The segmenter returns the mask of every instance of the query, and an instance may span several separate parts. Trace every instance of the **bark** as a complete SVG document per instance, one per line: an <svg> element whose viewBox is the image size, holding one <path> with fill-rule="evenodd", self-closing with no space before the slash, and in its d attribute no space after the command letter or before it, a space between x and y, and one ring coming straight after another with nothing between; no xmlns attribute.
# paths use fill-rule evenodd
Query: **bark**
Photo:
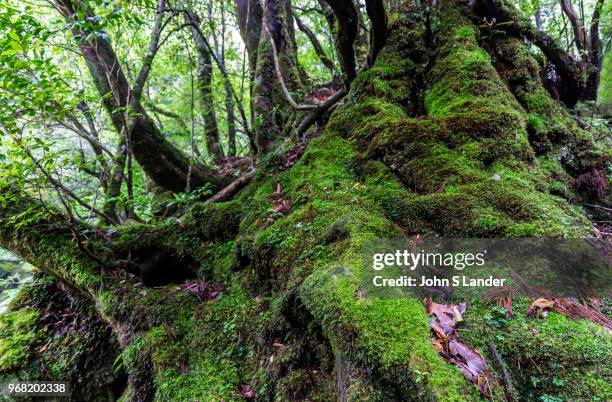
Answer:
<svg viewBox="0 0 612 402"><path fill-rule="evenodd" d="M560 4L563 11L568 18L570 22L574 34L575 44L578 50L579 54L581 58L587 57L588 50L587 45L586 34L580 17L574 8L570 0L560 0Z"/></svg>
<svg viewBox="0 0 612 402"><path fill-rule="evenodd" d="M125 169L127 158L127 146L126 139L124 136L119 142L113 161L113 165L106 190L103 211L108 216L112 217L115 222L120 222L117 212L117 207L118 199L120 195L125 174ZM111 222L105 222L108 224Z"/></svg>
<svg viewBox="0 0 612 402"><path fill-rule="evenodd" d="M356 71L355 52L353 46L357 36L359 20L358 13L352 0L325 0L334 12L338 27L335 32L337 52L340 62L341 69L343 73L345 83L348 87L356 75Z"/></svg>
<svg viewBox="0 0 612 402"><path fill-rule="evenodd" d="M278 61L283 79L289 90L293 92L298 92L302 89L303 83L297 59L297 50L291 5L290 0L266 0L264 4L264 18L263 22L266 26L271 38L274 42L278 53Z"/></svg>
<svg viewBox="0 0 612 402"><path fill-rule="evenodd" d="M507 5L495 0L477 0L470 4L472 8L479 17L495 18L501 22L512 22L506 29L510 35L521 37L533 43L540 48L546 57L553 65L560 80L558 91L561 100L569 107L575 106L583 89L584 85L582 77L582 69L578 62L567 52L561 47L555 39L543 32L539 32L532 27L530 22L518 14L516 10Z"/></svg>
<svg viewBox="0 0 612 402"><path fill-rule="evenodd" d="M219 131L214 104L212 84L213 76L213 69L211 57L209 50L199 32L194 25L200 26L200 17L192 11L185 13L186 22L190 24L190 28L195 45L198 62L198 68L197 73L203 119L204 121L204 131L206 146L209 156L216 160L222 159L224 155L221 144Z"/></svg>
<svg viewBox="0 0 612 402"><path fill-rule="evenodd" d="M317 0L317 2L326 20L328 26L329 32L333 35L335 35L336 31L335 16L334 12L326 1L327 0Z"/></svg>
<svg viewBox="0 0 612 402"><path fill-rule="evenodd" d="M256 81L258 54L262 26L263 10L259 0L235 0L235 5L238 27L244 43L248 58L249 76L250 109L251 115L251 126L256 128L257 124L255 120L255 92ZM256 141L250 137L253 152L256 153L257 149Z"/></svg>
<svg viewBox="0 0 612 402"><path fill-rule="evenodd" d="M256 143L259 155L268 152L274 143L285 134L284 128L292 114L291 110L285 107L295 94L299 95L303 87L302 77L297 60L297 53L293 28L293 18L290 5L286 0L265 0L264 9L256 69L254 92L254 111L256 131Z"/></svg>
<svg viewBox="0 0 612 402"><path fill-rule="evenodd" d="M280 108L283 102L275 86L275 68L271 44L272 38L268 29L263 29L263 23L257 55L257 60L254 80L253 95L253 101L255 140L257 149L257 153L261 155L269 151L276 139L280 138L282 134L282 118ZM264 14L264 21L266 18L266 14Z"/></svg>
<svg viewBox="0 0 612 402"><path fill-rule="evenodd" d="M217 188L228 181L206 166L195 164L182 152L162 136L159 130L138 101L133 98L130 86L110 42L105 33L90 33L82 31L77 24L72 24L72 34L78 42L80 51L85 59L92 78L96 86L117 133L128 132L134 156L148 176L160 186L168 190L176 192L184 191L188 187L195 188L208 182ZM92 11L85 2L73 2L69 0L59 0L54 3L60 13L66 18L75 22L76 11L82 9L93 20Z"/></svg>
<svg viewBox="0 0 612 402"><path fill-rule="evenodd" d="M589 35L590 42L589 43L589 59L587 63L587 76L585 88L582 97L585 100L596 100L600 79L604 54L603 53L602 42L600 36L599 29L601 14L604 4L604 0L597 0L591 20Z"/></svg>
<svg viewBox="0 0 612 402"><path fill-rule="evenodd" d="M236 156L236 123L233 98L231 92L226 83L225 88L225 102L227 117L227 122L228 130L227 134L228 140L228 149L227 156Z"/></svg>
<svg viewBox="0 0 612 402"><path fill-rule="evenodd" d="M560 4L564 14L567 16L573 31L575 44L579 54L585 77L577 99L584 100L596 100L602 61L603 59L601 47L602 46L599 33L599 22L604 1L600 0L596 2L588 33L583 23L583 19L574 8L570 0L560 0Z"/></svg>
<svg viewBox="0 0 612 402"><path fill-rule="evenodd" d="M224 80L225 100L227 120L227 125L228 129L227 133L228 141L228 156L236 156L236 118L234 108L234 102L230 85L229 80ZM219 54L219 58L225 69L225 51L226 31L225 8L221 8L222 15L221 48Z"/></svg>
<svg viewBox="0 0 612 402"><path fill-rule="evenodd" d="M369 62L372 65L375 61L379 51L383 48L386 42L387 26L387 15L385 9L383 0L366 0L366 10L371 23L370 51Z"/></svg>
<svg viewBox="0 0 612 402"><path fill-rule="evenodd" d="M249 71L251 72L251 77L254 77L257 63L262 21L263 11L259 0L235 0L237 18L239 30L244 41L248 56Z"/></svg>

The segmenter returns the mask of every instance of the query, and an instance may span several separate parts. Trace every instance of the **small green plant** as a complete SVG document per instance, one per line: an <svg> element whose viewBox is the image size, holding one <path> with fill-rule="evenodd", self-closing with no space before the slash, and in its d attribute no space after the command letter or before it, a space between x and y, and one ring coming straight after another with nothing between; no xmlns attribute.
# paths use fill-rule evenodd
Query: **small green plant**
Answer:
<svg viewBox="0 0 612 402"><path fill-rule="evenodd" d="M176 207L174 206L182 207L192 203L199 200L203 197L212 194L212 188L210 184L206 183L205 185L194 190L195 191L177 193L173 194L173 199L166 205L169 207Z"/></svg>
<svg viewBox="0 0 612 402"><path fill-rule="evenodd" d="M480 33L480 40L486 40L493 39L505 36L506 33L502 28L512 23L510 21L498 23L495 17L490 20L485 17L482 24L478 26Z"/></svg>

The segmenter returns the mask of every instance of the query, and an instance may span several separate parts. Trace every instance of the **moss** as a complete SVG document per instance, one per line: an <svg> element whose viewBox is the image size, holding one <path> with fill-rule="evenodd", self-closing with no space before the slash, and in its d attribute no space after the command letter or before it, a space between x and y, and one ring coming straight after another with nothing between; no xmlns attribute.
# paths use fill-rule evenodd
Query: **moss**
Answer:
<svg viewBox="0 0 612 402"><path fill-rule="evenodd" d="M438 39L442 45L438 51L439 58L429 74L433 86L425 97L425 107L430 117L415 119L392 111L402 105L388 99L356 102L349 100L346 106L335 114L329 128L352 139L359 150L367 152L366 157L380 158L415 194L407 195L394 189L379 191L386 209L412 233L431 231L448 235L479 236L530 236L543 235L562 236L591 233L590 224L578 210L570 207L553 195L568 195L558 187L548 185L554 182L569 182L568 175L556 158L536 160L528 132L542 129L547 122L537 113L526 114L494 66L491 56L479 45L473 23L455 10L446 8L441 12ZM547 96L540 101L549 109L552 101ZM492 179L496 176L502 177L499 183ZM357 81L355 92L362 91ZM533 96L544 96L536 91ZM409 68L404 74L412 74Z"/></svg>
<svg viewBox="0 0 612 402"><path fill-rule="evenodd" d="M570 179L565 161L547 151L554 141L581 137L568 122L554 135L547 131L557 112L548 110L554 103L532 80L521 98L516 83L530 81L535 67L527 58L526 69L500 68L498 59L479 44L475 25L460 10L441 3L433 40L441 45L433 55L427 48L421 20L398 21L392 28L388 46L381 52L374 66L355 80L345 103L335 111L323 135L310 141L307 151L293 167L281 171L282 151L273 153L261 160L262 168L235 202L190 205L181 217L153 225L136 225L120 228L107 239L87 244L103 255L125 261L159 249L188 268L195 280L218 280L225 286L220 298L203 302L175 283L145 288L119 264L111 268L120 281L87 263L64 238L44 237L43 247L26 250L31 254L48 255L59 276L93 294L103 319L120 331L127 323L131 331L121 339L126 345L116 366L139 381L131 391L159 400L240 400L240 385L249 385L261 400L333 400L338 387L354 400L392 400L409 397L427 400L479 399L476 387L466 381L458 369L441 358L431 344L429 320L419 299L379 298L362 294L363 249L369 241L411 233L474 237L513 236L581 236L592 228L582 212L562 199ZM495 330L495 335L512 341L499 346L510 362L513 356L545 360L568 336L575 344L564 351L564 371L555 371L555 379L543 378L542 393L606 397L605 383L596 377L601 370L583 350L591 327L550 316L554 330L535 328L546 336L529 336L529 356L516 352L523 321L529 330L539 323L519 319L509 333ZM464 327L467 343L486 353L490 308L474 302ZM292 209L286 216L272 210L269 196L280 186ZM66 358L51 365L54 376L66 373L74 362ZM609 339L594 331L593 349L609 348ZM64 353L89 346L89 341L56 348ZM568 368L571 360L585 364L574 374ZM569 384L568 391L559 391L553 382ZM549 346L538 350L538 342L547 342ZM545 145L536 150L534 139ZM580 374L586 385L577 384Z"/></svg>
<svg viewBox="0 0 612 402"><path fill-rule="evenodd" d="M349 142L329 131L324 137L313 140L303 158L289 171L274 177L289 194L301 193L291 215L276 221L270 226L262 230L255 225L247 227L255 232L248 249L248 265L259 273L257 283L262 284L262 275L270 279L270 285L287 291L297 285L300 298L308 310L321 325L331 345L358 367L371 367L375 372L374 384L391 383L388 390L378 389L391 394L405 387L427 395L454 398L474 391L454 367L447 365L436 353L431 344L427 317L420 302L416 300L360 300L355 297L360 273L359 247L367 239L398 237L398 228L386 218L384 210L374 204L373 190L378 190L379 186L361 184L350 168L356 161ZM343 236L331 242L319 234L337 227L341 221ZM378 184L394 182L387 170L378 177ZM272 186L262 186L269 191L256 194L263 206ZM283 387L290 387L291 379L283 379ZM341 275L333 273L340 268L348 273Z"/></svg>
<svg viewBox="0 0 612 402"><path fill-rule="evenodd" d="M30 308L26 308L19 310L10 312L0 315L0 371L5 371L12 370L26 365L29 358L30 349L38 338L38 329L36 325L36 321L38 317L38 313Z"/></svg>
<svg viewBox="0 0 612 402"><path fill-rule="evenodd" d="M516 38L511 37L496 41L495 48L490 48L489 52L493 58L493 62L501 77L528 114L527 127L529 134L529 139L536 153L551 155L561 161L566 169L574 175L591 170L593 166L605 164L604 149L610 145L603 142L595 142L591 133L580 128L574 119L563 106L560 102L553 99L545 88L540 77L540 66L524 42Z"/></svg>
<svg viewBox="0 0 612 402"><path fill-rule="evenodd" d="M69 382L73 398L80 400L91 400L110 399L122 388L124 379L122 370L113 370L113 362L117 354L118 346L108 327L102 323L89 302L81 297L70 294L49 277L37 274L34 282L21 290L19 296L14 300L10 311L0 317L0 381L65 381Z"/></svg>
<svg viewBox="0 0 612 402"><path fill-rule="evenodd" d="M604 329L588 321L572 320L556 313L550 313L546 319L528 318L526 314L530 301L523 299L513 300L513 319L507 319L503 309L485 304L479 299L473 299L461 327L462 337L470 344L484 351L488 350L486 342L493 343L510 370L510 374L521 399L528 400L539 400L548 395L564 400L572 399L600 401L609 400L612 395L610 384L612 374L608 362L612 356L612 339Z"/></svg>

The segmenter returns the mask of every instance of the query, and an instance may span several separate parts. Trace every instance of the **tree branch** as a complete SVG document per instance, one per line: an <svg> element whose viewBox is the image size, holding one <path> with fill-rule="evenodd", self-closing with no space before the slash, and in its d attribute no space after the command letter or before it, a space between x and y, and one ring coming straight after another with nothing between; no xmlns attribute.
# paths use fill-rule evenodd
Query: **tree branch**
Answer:
<svg viewBox="0 0 612 402"><path fill-rule="evenodd" d="M561 9L565 14L568 18L572 26L573 31L575 39L576 46L578 50L580 57L582 58L586 57L587 49L587 44L585 32L580 18L578 14L575 10L570 0L560 0Z"/></svg>
<svg viewBox="0 0 612 402"><path fill-rule="evenodd" d="M370 49L369 60L369 64L373 65L379 52L384 46L386 42L387 32L387 17L383 0L366 0L366 10L371 23Z"/></svg>
<svg viewBox="0 0 612 402"><path fill-rule="evenodd" d="M344 80L347 88L356 76L356 69L355 54L353 45L357 36L359 20L358 13L352 0L324 0L332 9L338 22L338 28L336 31L336 45L342 71L344 75Z"/></svg>
<svg viewBox="0 0 612 402"><path fill-rule="evenodd" d="M325 112L344 97L347 93L346 88L342 88L324 101L317 109L306 116L300 123L297 127L295 131L297 136L303 135L316 121L322 117Z"/></svg>
<svg viewBox="0 0 612 402"><path fill-rule="evenodd" d="M105 107L118 133L126 133L129 139L130 147L135 157L147 175L161 187L174 192L185 191L186 187L194 188L209 183L217 187L225 185L226 179L208 166L196 164L184 153L163 137L158 128L142 107L138 100L133 100L132 91L113 48L105 35L94 35L82 30L77 17L83 13L94 24L96 19L86 1L80 0L53 0L52 3L65 18L73 22L70 26L74 37L78 41L80 49L84 56L91 75L97 87Z"/></svg>
<svg viewBox="0 0 612 402"><path fill-rule="evenodd" d="M162 31L170 20L169 18L164 24L164 11L166 0L158 0L157 7L157 11L153 28L152 29L147 51L145 55L141 69L133 86L132 95L132 99L137 102L140 101L145 84L147 79L155 56L159 48L159 41Z"/></svg>
<svg viewBox="0 0 612 402"><path fill-rule="evenodd" d="M293 13L294 18L299 29L307 36L313 47L317 55L321 61L330 71L334 72L334 62L327 55L321 44L316 36L309 27L305 25L297 13Z"/></svg>

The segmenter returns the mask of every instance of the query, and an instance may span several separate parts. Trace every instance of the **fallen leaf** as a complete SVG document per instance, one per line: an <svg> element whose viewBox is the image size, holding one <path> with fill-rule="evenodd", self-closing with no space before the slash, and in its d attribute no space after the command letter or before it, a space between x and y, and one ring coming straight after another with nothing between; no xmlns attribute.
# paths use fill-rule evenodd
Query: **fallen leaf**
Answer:
<svg viewBox="0 0 612 402"><path fill-rule="evenodd" d="M245 397L246 398L253 398L255 397L255 393L252 390L250 385L246 385L244 384L240 386L241 391L241 395Z"/></svg>
<svg viewBox="0 0 612 402"><path fill-rule="evenodd" d="M464 320L463 316L467 308L467 301L457 305L446 305L433 302L429 296L424 301L428 315L434 317L430 322L430 327L434 335L432 342L433 346L438 353L450 363L456 365L467 379L476 384L479 390L483 396L489 398L491 395L491 385L494 381L486 362L480 353L473 348L459 341L456 329L459 323Z"/></svg>
<svg viewBox="0 0 612 402"><path fill-rule="evenodd" d="M41 353L45 351L47 349L51 342L51 340L49 340L46 344L39 348L38 352Z"/></svg>

